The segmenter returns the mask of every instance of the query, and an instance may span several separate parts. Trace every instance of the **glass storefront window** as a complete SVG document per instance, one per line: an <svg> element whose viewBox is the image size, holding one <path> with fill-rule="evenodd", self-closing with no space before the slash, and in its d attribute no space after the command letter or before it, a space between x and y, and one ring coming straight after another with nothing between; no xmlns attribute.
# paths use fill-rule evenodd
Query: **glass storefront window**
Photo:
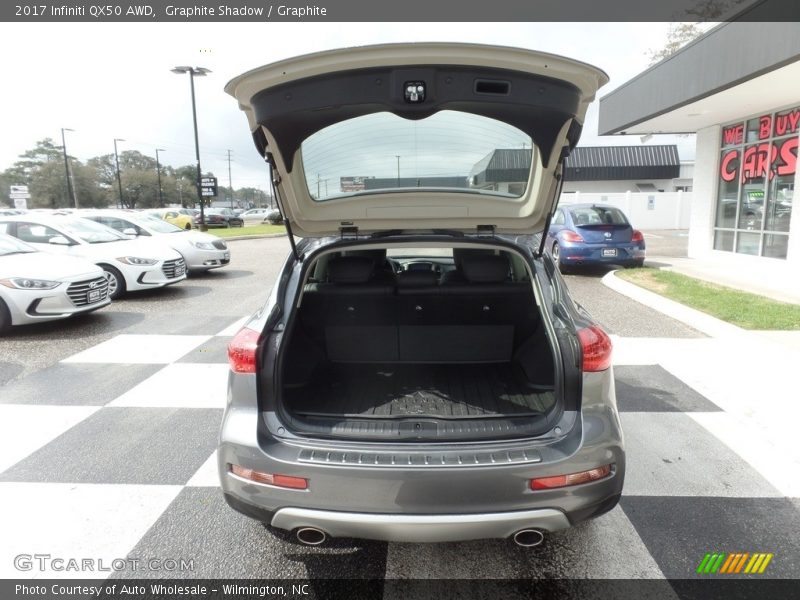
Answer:
<svg viewBox="0 0 800 600"><path fill-rule="evenodd" d="M746 233L740 232L737 237L736 252L745 254L758 255L759 253L759 248L760 234L756 233Z"/></svg>
<svg viewBox="0 0 800 600"><path fill-rule="evenodd" d="M762 255L766 257L778 258L785 259L787 255L788 243L788 235L774 234L766 234L764 237L764 243Z"/></svg>
<svg viewBox="0 0 800 600"><path fill-rule="evenodd" d="M725 231L719 230L715 232L714 243L714 250L733 251L734 235L734 231Z"/></svg>
<svg viewBox="0 0 800 600"><path fill-rule="evenodd" d="M786 110L764 114L722 127L720 163L715 222L714 249L779 258L785 258L793 206L794 186L800 129L800 106Z"/></svg>
<svg viewBox="0 0 800 600"><path fill-rule="evenodd" d="M735 228L739 185L738 176L740 164L740 153L738 149L723 151L721 159L720 179L719 183L716 222L716 227Z"/></svg>

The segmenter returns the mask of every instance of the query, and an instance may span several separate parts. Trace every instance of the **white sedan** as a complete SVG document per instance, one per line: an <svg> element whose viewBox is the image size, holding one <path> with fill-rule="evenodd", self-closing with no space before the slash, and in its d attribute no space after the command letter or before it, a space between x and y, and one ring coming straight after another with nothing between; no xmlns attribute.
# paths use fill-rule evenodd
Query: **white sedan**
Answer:
<svg viewBox="0 0 800 600"><path fill-rule="evenodd" d="M15 238L0 234L0 334L13 326L65 318L77 314L93 311L109 304L108 283L101 268L86 260L67 256L55 256L39 251Z"/></svg>
<svg viewBox="0 0 800 600"><path fill-rule="evenodd" d="M230 251L225 241L213 235L193 230L186 230L146 213L120 210L88 210L80 213L81 216L112 228L123 234L143 238L151 237L168 245L183 256L189 271L201 271L223 267L230 263Z"/></svg>
<svg viewBox="0 0 800 600"><path fill-rule="evenodd" d="M256 208L245 211L239 215L244 221L245 225L251 225L263 223L270 209L262 208Z"/></svg>
<svg viewBox="0 0 800 600"><path fill-rule="evenodd" d="M27 214L14 217L0 217L0 233L6 233L45 251L85 258L102 268L109 283L109 294L112 299L119 298L124 292L158 288L184 280L187 276L184 258L170 247L152 240L132 240L117 231L95 222L72 215Z"/></svg>

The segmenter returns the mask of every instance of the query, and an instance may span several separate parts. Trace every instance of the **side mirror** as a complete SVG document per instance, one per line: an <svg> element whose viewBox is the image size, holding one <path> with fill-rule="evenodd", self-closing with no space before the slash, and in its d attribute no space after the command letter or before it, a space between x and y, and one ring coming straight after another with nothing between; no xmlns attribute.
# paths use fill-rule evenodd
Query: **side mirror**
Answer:
<svg viewBox="0 0 800 600"><path fill-rule="evenodd" d="M137 231L135 229L128 227L130 228L125 228L122 232L123 234L128 236L137 237L138 235Z"/></svg>
<svg viewBox="0 0 800 600"><path fill-rule="evenodd" d="M64 236L59 235L51 237L48 241L49 244L65 246L69 246L73 244Z"/></svg>

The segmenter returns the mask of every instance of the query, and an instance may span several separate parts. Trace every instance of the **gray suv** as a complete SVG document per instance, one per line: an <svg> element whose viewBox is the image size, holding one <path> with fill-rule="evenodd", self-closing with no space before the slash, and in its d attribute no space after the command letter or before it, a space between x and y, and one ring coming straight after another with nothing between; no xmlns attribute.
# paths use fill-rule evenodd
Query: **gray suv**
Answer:
<svg viewBox="0 0 800 600"><path fill-rule="evenodd" d="M293 532L302 544L320 544L330 535L417 543L507 537L524 546L538 545L545 535L610 511L620 499L625 469L623 438L616 406L609 336L573 301L555 265L541 246L559 194L564 160L578 140L587 108L607 76L594 67L564 58L520 49L460 44L401 44L337 50L286 60L243 74L225 87L246 114L256 146L271 168L274 196L285 219L291 250L265 305L229 344L230 380L218 454L221 485L229 506L276 529Z"/></svg>

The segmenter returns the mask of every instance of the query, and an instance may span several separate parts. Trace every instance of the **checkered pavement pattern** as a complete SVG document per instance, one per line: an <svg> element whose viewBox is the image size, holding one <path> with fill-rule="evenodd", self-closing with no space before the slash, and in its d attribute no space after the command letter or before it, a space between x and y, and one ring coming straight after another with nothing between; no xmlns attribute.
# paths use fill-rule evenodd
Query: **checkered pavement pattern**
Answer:
<svg viewBox="0 0 800 600"><path fill-rule="evenodd" d="M56 557L91 557L109 564L116 558L192 558L193 572L126 572L114 574L139 577L352 578L690 578L707 552L769 552L775 555L763 577L800 578L800 463L798 456L777 445L769 425L751 407L760 400L737 377L747 366L722 339L615 338L616 393L626 438L628 469L623 499L613 511L597 519L549 536L543 546L522 550L503 540L427 545L338 540L320 548L307 548L268 533L263 526L229 509L219 491L214 451L226 394L226 345L244 320L231 316L223 330L166 335L158 332L119 335L0 389L0 577L86 577L87 572L15 571L12 559L19 553L46 553Z"/></svg>

